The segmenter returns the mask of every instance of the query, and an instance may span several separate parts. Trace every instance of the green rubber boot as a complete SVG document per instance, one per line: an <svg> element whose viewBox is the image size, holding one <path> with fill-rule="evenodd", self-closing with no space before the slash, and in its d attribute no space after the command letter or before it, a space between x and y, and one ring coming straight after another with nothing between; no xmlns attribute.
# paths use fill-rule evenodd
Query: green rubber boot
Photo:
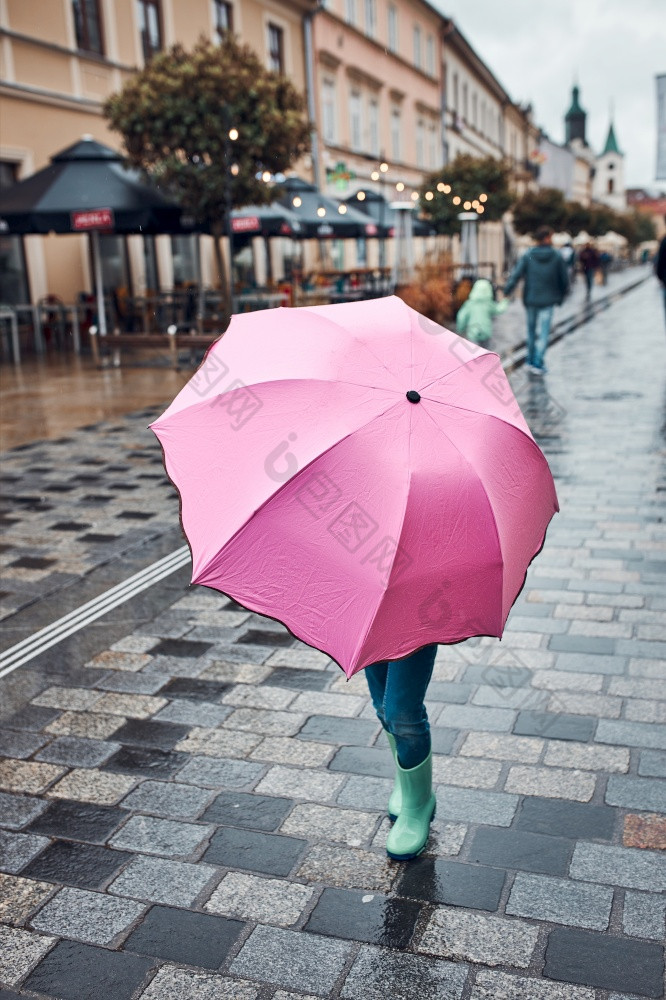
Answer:
<svg viewBox="0 0 666 1000"><path fill-rule="evenodd" d="M402 793L398 776L396 772L394 787L390 796L387 810L389 818L394 822L400 813L402 802ZM390 746L396 768L398 767L397 749L395 739L391 733L386 730L386 735Z"/></svg>
<svg viewBox="0 0 666 1000"><path fill-rule="evenodd" d="M429 836L429 826L435 814L436 800L432 788L432 752L420 765L410 769L403 769L396 758L396 767L401 791L402 803L399 815L388 835L386 845L387 854L392 858L398 860L408 860L416 857L424 850Z"/></svg>

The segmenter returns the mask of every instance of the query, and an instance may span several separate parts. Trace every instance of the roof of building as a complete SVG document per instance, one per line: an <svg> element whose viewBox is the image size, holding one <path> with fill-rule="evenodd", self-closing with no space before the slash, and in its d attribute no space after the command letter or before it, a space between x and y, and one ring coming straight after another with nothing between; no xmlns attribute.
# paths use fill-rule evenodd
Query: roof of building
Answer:
<svg viewBox="0 0 666 1000"><path fill-rule="evenodd" d="M580 91L578 86L574 86L572 90L572 103L570 108L566 114L565 119L587 115L586 113L579 103L579 95Z"/></svg>
<svg viewBox="0 0 666 1000"><path fill-rule="evenodd" d="M615 136L613 123L611 121L605 145L601 155L604 155L608 153L614 153L622 155Z"/></svg>

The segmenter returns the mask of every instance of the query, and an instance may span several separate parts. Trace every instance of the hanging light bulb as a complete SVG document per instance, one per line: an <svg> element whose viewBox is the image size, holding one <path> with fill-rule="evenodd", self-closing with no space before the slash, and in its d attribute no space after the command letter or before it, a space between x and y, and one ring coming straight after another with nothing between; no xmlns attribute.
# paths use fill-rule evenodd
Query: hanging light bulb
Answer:
<svg viewBox="0 0 666 1000"><path fill-rule="evenodd" d="M472 201L471 206L476 212L480 206L480 202L479 201L475 199L476 200Z"/></svg>
<svg viewBox="0 0 666 1000"><path fill-rule="evenodd" d="M451 185L447 184L445 184L444 187L444 192L445 194L449 194L451 191Z"/></svg>
<svg viewBox="0 0 666 1000"><path fill-rule="evenodd" d="M483 193L479 195L479 199L478 200L483 203L485 203L486 202L488 198L487 194Z"/></svg>
<svg viewBox="0 0 666 1000"><path fill-rule="evenodd" d="M472 203L470 201L466 201L463 203L463 207L465 211L469 211L472 207Z"/></svg>
<svg viewBox="0 0 666 1000"><path fill-rule="evenodd" d="M229 139L233 141L237 140L239 136L239 131L235 128L231 128L228 134L229 135Z"/></svg>
<svg viewBox="0 0 666 1000"><path fill-rule="evenodd" d="M261 176L261 178L264 183L268 183L271 179L272 175L271 175L270 171L264 171Z"/></svg>
<svg viewBox="0 0 666 1000"><path fill-rule="evenodd" d="M386 162L382 162L379 168L380 172L384 173L388 172L389 167L387 163Z"/></svg>
<svg viewBox="0 0 666 1000"><path fill-rule="evenodd" d="M365 200L366 196L365 192L361 190L359 191L358 191L356 196L357 200L361 201Z"/></svg>
<svg viewBox="0 0 666 1000"><path fill-rule="evenodd" d="M404 183L400 181L396 183L396 189L399 193L400 192L404 191L405 187Z"/></svg>
<svg viewBox="0 0 666 1000"><path fill-rule="evenodd" d="M445 191L445 186L443 182L439 182L437 185L437 189L440 193L444 193Z"/></svg>
<svg viewBox="0 0 666 1000"><path fill-rule="evenodd" d="M432 201L434 197L434 195L432 191L427 191L425 194L425 199L428 201Z"/></svg>
<svg viewBox="0 0 666 1000"><path fill-rule="evenodd" d="M483 214L485 210L483 205L479 205L479 207L477 210L477 211L479 214Z"/></svg>
<svg viewBox="0 0 666 1000"><path fill-rule="evenodd" d="M453 204L457 206L458 205L460 205L462 199L458 196L454 196L452 200Z"/></svg>
<svg viewBox="0 0 666 1000"><path fill-rule="evenodd" d="M302 200L299 196L295 196L292 200L292 205L297 208L301 206L302 204Z"/></svg>
<svg viewBox="0 0 666 1000"><path fill-rule="evenodd" d="M321 218L323 218L326 214L326 210L323 206L319 206L317 210L317 215Z"/></svg>
<svg viewBox="0 0 666 1000"><path fill-rule="evenodd" d="M339 214L343 215L347 213L347 205L343 204L339 204L338 210Z"/></svg>
<svg viewBox="0 0 666 1000"><path fill-rule="evenodd" d="M413 191L410 196L412 201L416 202L417 201L419 197L418 192L414 191Z"/></svg>
<svg viewBox="0 0 666 1000"><path fill-rule="evenodd" d="M378 171L377 170L373 170L371 174L371 179L374 181L378 181L380 176Z"/></svg>
<svg viewBox="0 0 666 1000"><path fill-rule="evenodd" d="M230 171L233 176L237 176L239 173L240 168L238 164L235 163L230 166Z"/></svg>

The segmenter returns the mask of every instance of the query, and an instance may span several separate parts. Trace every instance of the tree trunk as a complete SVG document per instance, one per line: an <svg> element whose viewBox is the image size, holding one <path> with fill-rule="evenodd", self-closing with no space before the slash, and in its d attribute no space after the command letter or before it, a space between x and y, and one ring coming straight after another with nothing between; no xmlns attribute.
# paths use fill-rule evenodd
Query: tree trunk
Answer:
<svg viewBox="0 0 666 1000"><path fill-rule="evenodd" d="M213 242L214 246L216 269L218 275L219 285L223 295L223 305L221 312L224 324L224 330L228 327L231 317L231 303L230 272L225 268L220 241L224 233L224 223L216 223L212 228Z"/></svg>

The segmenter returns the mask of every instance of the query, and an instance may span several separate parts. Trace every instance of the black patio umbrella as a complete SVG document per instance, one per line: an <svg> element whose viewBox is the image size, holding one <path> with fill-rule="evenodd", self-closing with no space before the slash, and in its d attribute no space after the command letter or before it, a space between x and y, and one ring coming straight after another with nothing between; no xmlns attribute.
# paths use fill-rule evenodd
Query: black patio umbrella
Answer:
<svg viewBox="0 0 666 1000"><path fill-rule="evenodd" d="M48 166L13 186L0 197L0 231L16 234L81 233L88 232L91 237L100 333L106 333L99 242L99 233L125 234L192 233L195 228L181 207L166 197L153 185L146 183L139 171L126 167L121 154L85 135L81 140L52 157Z"/></svg>
<svg viewBox="0 0 666 1000"><path fill-rule="evenodd" d="M387 235L393 237L397 221L397 213L386 200L383 195L373 190L365 190L363 199L359 200L356 194L345 199L346 204L369 216L379 224L388 230ZM412 223L412 232L414 236L430 236L436 234L436 230L425 221L414 215Z"/></svg>
<svg viewBox="0 0 666 1000"><path fill-rule="evenodd" d="M297 215L283 204L278 202L267 205L252 205L232 211L232 230L234 234L246 236L261 236L265 237L282 236L297 238L302 237L302 225Z"/></svg>
<svg viewBox="0 0 666 1000"><path fill-rule="evenodd" d="M279 185L283 193L278 200L294 213L301 223L303 238L358 238L386 236L389 227L380 227L378 223L352 206L322 194L314 185L298 177L289 177Z"/></svg>

